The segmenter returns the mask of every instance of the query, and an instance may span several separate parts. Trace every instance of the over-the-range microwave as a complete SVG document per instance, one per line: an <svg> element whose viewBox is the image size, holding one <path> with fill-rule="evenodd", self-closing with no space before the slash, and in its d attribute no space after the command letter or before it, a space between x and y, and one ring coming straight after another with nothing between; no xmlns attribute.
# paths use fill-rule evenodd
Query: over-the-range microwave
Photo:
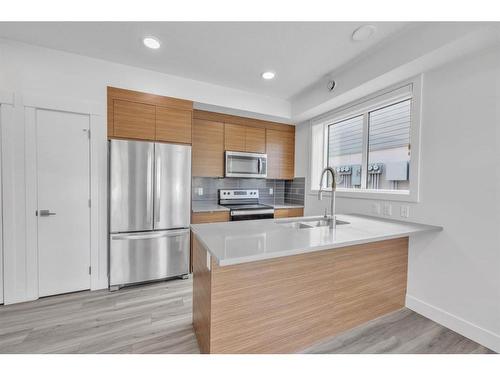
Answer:
<svg viewBox="0 0 500 375"><path fill-rule="evenodd" d="M267 154L227 151L225 153L225 176L228 177L267 178Z"/></svg>

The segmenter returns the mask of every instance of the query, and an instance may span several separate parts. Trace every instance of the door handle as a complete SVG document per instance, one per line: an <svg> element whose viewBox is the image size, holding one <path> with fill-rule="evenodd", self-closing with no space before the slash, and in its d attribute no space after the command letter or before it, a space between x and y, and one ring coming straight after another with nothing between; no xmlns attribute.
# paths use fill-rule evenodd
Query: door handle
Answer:
<svg viewBox="0 0 500 375"><path fill-rule="evenodd" d="M159 223L161 219L160 205L161 185L161 156L159 152L156 156L155 167L156 167L155 180L154 206L153 210L155 219L155 223Z"/></svg>
<svg viewBox="0 0 500 375"><path fill-rule="evenodd" d="M39 216L41 217L52 216L57 214L54 212L50 212L50 210L39 210Z"/></svg>

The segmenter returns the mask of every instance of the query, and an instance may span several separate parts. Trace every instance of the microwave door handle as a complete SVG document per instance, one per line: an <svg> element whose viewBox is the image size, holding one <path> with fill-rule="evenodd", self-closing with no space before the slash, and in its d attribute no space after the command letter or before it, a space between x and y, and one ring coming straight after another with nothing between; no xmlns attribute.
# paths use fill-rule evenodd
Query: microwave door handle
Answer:
<svg viewBox="0 0 500 375"><path fill-rule="evenodd" d="M258 161L258 174L261 174L262 168L262 160L259 156Z"/></svg>

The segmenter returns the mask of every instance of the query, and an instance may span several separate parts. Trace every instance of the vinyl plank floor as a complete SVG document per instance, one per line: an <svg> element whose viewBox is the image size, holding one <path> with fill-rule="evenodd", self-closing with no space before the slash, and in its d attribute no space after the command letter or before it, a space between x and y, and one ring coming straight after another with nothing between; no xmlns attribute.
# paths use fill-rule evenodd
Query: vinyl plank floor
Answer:
<svg viewBox="0 0 500 375"><path fill-rule="evenodd" d="M0 307L0 353L178 353L200 353L192 326L192 279L162 282L126 288L116 292L102 291L91 292L87 291L43 298L36 301ZM492 353L488 349L407 309L402 309L355 328L310 347L303 353Z"/></svg>

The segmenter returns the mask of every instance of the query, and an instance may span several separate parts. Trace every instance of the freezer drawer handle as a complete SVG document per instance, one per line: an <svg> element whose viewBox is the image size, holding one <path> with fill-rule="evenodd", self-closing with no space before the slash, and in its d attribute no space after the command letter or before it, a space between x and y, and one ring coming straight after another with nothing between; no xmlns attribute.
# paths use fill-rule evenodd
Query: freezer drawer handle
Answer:
<svg viewBox="0 0 500 375"><path fill-rule="evenodd" d="M50 212L50 210L39 210L39 216L42 217L53 216L57 214L54 212Z"/></svg>
<svg viewBox="0 0 500 375"><path fill-rule="evenodd" d="M189 233L189 229L184 229L178 230L167 231L159 233L150 233L130 234L126 234L112 235L111 238L113 240L135 240L148 239L168 237L181 236Z"/></svg>

